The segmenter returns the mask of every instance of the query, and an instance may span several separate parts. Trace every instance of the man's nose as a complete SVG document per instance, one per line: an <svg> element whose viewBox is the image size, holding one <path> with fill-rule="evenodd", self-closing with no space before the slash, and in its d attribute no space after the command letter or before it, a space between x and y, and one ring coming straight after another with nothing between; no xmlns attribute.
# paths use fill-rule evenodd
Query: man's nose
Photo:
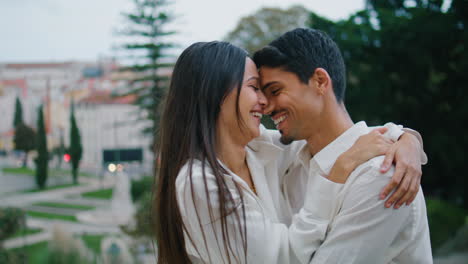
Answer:
<svg viewBox="0 0 468 264"><path fill-rule="evenodd" d="M272 111L273 113L274 107L274 102L272 100L268 100L265 96L266 101L266 105L265 103L263 110L264 108L263 113L265 115L271 115Z"/></svg>

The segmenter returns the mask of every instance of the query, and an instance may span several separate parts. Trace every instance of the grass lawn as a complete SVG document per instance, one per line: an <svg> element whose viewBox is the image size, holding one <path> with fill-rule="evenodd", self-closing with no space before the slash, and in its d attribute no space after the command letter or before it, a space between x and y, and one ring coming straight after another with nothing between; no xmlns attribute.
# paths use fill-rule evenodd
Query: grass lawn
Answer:
<svg viewBox="0 0 468 264"><path fill-rule="evenodd" d="M27 215L31 217L43 218L52 219L64 220L67 221L78 222L75 216L65 215L55 214L43 212L32 211L28 210L27 212L26 210Z"/></svg>
<svg viewBox="0 0 468 264"><path fill-rule="evenodd" d="M48 251L49 253L48 247L48 243L49 242L45 241L44 242L40 242L35 244L30 245L14 249L11 251L18 253L24 253L27 257L27 263L36 264L43 264L47 263Z"/></svg>
<svg viewBox="0 0 468 264"><path fill-rule="evenodd" d="M38 233L42 231L42 229L36 228L25 228L27 229L22 229L17 232L10 237L7 238L10 239L25 236Z"/></svg>
<svg viewBox="0 0 468 264"><path fill-rule="evenodd" d="M51 202L39 202L32 205L37 206L41 206L45 207L62 208L70 209L85 210L91 210L96 208L93 206L82 205L70 204L61 203Z"/></svg>
<svg viewBox="0 0 468 264"><path fill-rule="evenodd" d="M93 251L93 253L98 254L96 255L100 254L101 250L101 243L102 239L107 235L84 235L81 237L83 241L89 249Z"/></svg>
<svg viewBox="0 0 468 264"><path fill-rule="evenodd" d="M35 171L29 168L21 168L23 167L17 168L12 168L7 167L3 168L3 170L4 173L15 174L22 174L27 175L34 176L35 172Z"/></svg>
<svg viewBox="0 0 468 264"><path fill-rule="evenodd" d="M112 197L113 189L109 188L110 189L103 189L95 191L87 192L80 194L84 197L88 198L105 199L111 199Z"/></svg>
<svg viewBox="0 0 468 264"><path fill-rule="evenodd" d="M14 167L5 167L4 169L3 167L3 172L11 174L21 174L25 175L34 176L35 174L35 170L30 168L26 168L18 167L20 168ZM49 168L49 176L54 177L56 177L66 175L71 175L71 170L67 169L63 169ZM78 173L79 177L96 177L96 175L90 173L84 172L80 172Z"/></svg>
<svg viewBox="0 0 468 264"><path fill-rule="evenodd" d="M34 189L22 191L22 192L27 193L31 193L45 191L58 189L65 188L80 186L80 184L76 184L71 183L67 184L64 184L52 186L47 186L43 189Z"/></svg>

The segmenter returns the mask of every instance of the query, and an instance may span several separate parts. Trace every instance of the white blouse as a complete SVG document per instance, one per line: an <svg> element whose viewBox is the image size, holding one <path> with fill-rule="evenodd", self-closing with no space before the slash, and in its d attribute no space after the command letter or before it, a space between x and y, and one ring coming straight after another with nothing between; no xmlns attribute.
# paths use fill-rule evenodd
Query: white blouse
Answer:
<svg viewBox="0 0 468 264"><path fill-rule="evenodd" d="M293 252L304 250L302 245L307 245L306 241L299 243L294 243L290 237L301 239L300 232L315 230L314 235L302 239L311 240L323 240L327 226L326 222L321 221L322 208L330 208L332 200L320 195L326 190L327 196L338 192L340 187L325 179L318 178L311 191L310 215L301 215L302 219L299 224L293 223L289 226L284 223L284 219L290 218L286 210L285 200L282 196L279 185L280 181L277 172L276 159L283 150L272 144L266 137L258 139L247 147L247 161L258 196L252 192L247 184L238 176L230 171L224 178L236 203L240 203L240 197L237 191L235 183L241 186L244 201L247 233L247 263L300 263ZM193 242L196 246L198 252L186 234L185 238L187 251L192 257L194 263L228 263L224 248L219 211L218 189L215 178L209 166L205 167L207 189L210 196L213 218L210 218L210 213L207 203L207 198L202 171L201 162L196 159L192 168L192 176L190 177L188 163L181 169L176 181L177 197L183 220ZM231 263L244 263L244 252L236 215L232 213L226 217L233 253ZM237 205L236 209L242 220L242 212L241 207ZM201 229L203 228L206 239L206 245ZM311 244L311 248L317 246ZM211 219L216 219L213 223Z"/></svg>

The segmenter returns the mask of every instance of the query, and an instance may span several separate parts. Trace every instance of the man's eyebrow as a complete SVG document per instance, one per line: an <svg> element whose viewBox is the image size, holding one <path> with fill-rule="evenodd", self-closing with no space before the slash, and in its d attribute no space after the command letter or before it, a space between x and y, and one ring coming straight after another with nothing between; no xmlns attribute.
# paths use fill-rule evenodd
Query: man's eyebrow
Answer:
<svg viewBox="0 0 468 264"><path fill-rule="evenodd" d="M274 84L275 84L279 83L277 81L273 81L271 82L270 82L266 84L261 88L262 90L263 91L267 89Z"/></svg>

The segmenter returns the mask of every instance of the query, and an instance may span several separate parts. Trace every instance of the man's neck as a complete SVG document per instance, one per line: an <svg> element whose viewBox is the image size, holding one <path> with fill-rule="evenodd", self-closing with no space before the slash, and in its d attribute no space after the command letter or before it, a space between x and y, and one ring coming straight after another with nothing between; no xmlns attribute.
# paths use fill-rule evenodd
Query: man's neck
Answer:
<svg viewBox="0 0 468 264"><path fill-rule="evenodd" d="M314 155L319 152L329 144L354 125L354 124L346 110L343 105L342 107L326 110L322 115L322 117L317 124L313 124L315 128L312 134L306 139L308 148L311 155Z"/></svg>

